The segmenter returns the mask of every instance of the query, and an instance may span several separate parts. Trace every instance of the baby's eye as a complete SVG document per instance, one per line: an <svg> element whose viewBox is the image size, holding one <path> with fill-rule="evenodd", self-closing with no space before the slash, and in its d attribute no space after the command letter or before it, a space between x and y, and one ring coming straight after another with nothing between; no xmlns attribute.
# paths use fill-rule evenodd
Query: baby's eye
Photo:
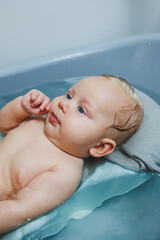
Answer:
<svg viewBox="0 0 160 240"><path fill-rule="evenodd" d="M70 100L71 100L71 97L69 93L67 93L66 96L67 99Z"/></svg>
<svg viewBox="0 0 160 240"><path fill-rule="evenodd" d="M79 106L78 109L78 110L80 113L85 114L85 112L83 108L84 107Z"/></svg>

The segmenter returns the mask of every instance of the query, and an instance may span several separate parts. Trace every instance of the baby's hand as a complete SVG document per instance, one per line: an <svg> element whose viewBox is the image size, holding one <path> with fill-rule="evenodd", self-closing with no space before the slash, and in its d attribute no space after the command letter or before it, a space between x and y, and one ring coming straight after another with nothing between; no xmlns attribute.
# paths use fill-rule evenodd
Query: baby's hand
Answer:
<svg viewBox="0 0 160 240"><path fill-rule="evenodd" d="M50 104L50 99L44 94L40 91L35 89L33 89L22 97L21 102L21 106L24 111L30 114L33 114L37 116L40 116L45 114L49 111L51 103Z"/></svg>

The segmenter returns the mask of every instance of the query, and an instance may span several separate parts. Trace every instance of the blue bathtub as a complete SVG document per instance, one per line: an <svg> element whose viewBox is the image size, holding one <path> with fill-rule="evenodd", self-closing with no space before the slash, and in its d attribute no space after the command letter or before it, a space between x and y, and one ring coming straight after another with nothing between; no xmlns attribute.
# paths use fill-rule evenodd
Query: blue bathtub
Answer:
<svg viewBox="0 0 160 240"><path fill-rule="evenodd" d="M53 58L41 59L31 64L19 66L15 68L6 70L0 72L0 99L7 95L13 95L25 89L35 87L36 85L52 83L65 79L84 76L97 75L104 73L123 77L129 80L130 84L146 93L160 104L160 34L151 34L153 35L138 36L94 46L67 53L63 55L53 56ZM131 191L120 196L115 196L107 200L99 207L98 207L87 216L78 220L70 220L67 226L57 233L52 235L52 234L39 235L39 237L32 238L26 237L21 233L21 239L72 240L70 239L82 240L80 239L89 240L133 240L141 240L145 239L156 240L160 240L160 184L159 177L155 175L147 181ZM15 233L4 235L1 239L15 239L17 229Z"/></svg>

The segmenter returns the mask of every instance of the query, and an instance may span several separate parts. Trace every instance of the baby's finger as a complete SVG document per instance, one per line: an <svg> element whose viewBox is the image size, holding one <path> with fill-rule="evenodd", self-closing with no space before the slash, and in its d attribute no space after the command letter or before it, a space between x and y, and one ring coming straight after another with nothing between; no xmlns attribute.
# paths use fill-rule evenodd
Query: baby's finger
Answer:
<svg viewBox="0 0 160 240"><path fill-rule="evenodd" d="M38 98L39 94L39 92L35 90L32 90L31 93L31 97L30 97L32 102L33 102Z"/></svg>
<svg viewBox="0 0 160 240"><path fill-rule="evenodd" d="M33 106L31 107L36 107L40 105L41 103L42 105L43 100L44 102L45 96L43 95L39 95L37 99L31 104Z"/></svg>
<svg viewBox="0 0 160 240"><path fill-rule="evenodd" d="M50 100L47 96L41 105L40 108L41 112L42 111L50 104ZM46 110L47 110L47 109L46 108Z"/></svg>
<svg viewBox="0 0 160 240"><path fill-rule="evenodd" d="M48 104L50 105L46 106L46 108L47 112L48 112L51 106L51 103Z"/></svg>

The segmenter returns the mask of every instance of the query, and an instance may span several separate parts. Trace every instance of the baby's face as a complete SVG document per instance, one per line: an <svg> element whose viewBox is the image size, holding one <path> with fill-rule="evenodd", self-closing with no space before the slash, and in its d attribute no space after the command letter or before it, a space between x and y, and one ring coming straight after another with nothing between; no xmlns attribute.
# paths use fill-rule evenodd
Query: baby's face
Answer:
<svg viewBox="0 0 160 240"><path fill-rule="evenodd" d="M122 97L122 92L119 88L102 76L96 77L89 77L82 80L72 87L69 90L66 95L55 98L52 102L51 107L46 119L45 129L45 133L48 138L57 146L66 152L72 155L79 157L85 157L89 155L89 149L97 144L105 137L106 129L112 126L114 121L115 114L124 103L126 99Z"/></svg>

